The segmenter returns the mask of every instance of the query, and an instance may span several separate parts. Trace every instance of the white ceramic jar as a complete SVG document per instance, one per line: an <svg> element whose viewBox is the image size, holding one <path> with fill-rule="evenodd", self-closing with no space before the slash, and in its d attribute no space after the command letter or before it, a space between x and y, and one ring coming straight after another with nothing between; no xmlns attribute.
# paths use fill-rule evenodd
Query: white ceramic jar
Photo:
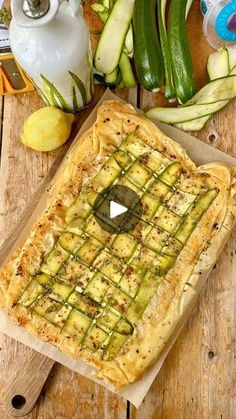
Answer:
<svg viewBox="0 0 236 419"><path fill-rule="evenodd" d="M66 111L74 112L88 105L92 99L94 88L93 82L92 59L88 30L83 18L81 0L50 0L50 5L49 9L45 15L36 19L27 16L24 12L22 6L22 2L18 0L12 0L12 12L13 16L10 27L10 43L13 54L19 63L31 79L47 105L58 107Z"/></svg>

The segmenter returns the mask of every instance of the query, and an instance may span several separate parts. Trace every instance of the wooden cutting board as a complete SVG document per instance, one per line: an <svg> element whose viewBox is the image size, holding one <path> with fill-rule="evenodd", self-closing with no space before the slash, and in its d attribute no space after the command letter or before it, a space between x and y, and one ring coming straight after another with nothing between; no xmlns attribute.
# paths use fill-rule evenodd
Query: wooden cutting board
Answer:
<svg viewBox="0 0 236 419"><path fill-rule="evenodd" d="M28 418L33 419L72 419L126 419L236 419L236 321L236 284L235 275L236 261L235 246L236 240L235 233L227 245L209 280L207 288L200 297L197 306L171 352L141 407L137 411L119 397L60 365L54 367L36 405ZM4 241L60 151L43 154L27 150L21 144L19 139L24 119L32 112L42 106L42 102L36 93L14 96L10 96L0 100L1 130L0 207L0 241ZM212 119L204 130L194 134L199 138L236 157L236 143L235 139L236 125L236 103L233 102ZM6 337L0 335L0 360L1 364L0 385L0 418L4 419L10 417L3 410L2 402L5 389L17 372L32 355L33 351ZM191 45L196 76L199 87L207 81L206 68L206 59L211 50L202 34L202 19L199 9L199 1L195 0L188 20L188 32ZM165 103L162 94L153 95L138 88L119 92L120 96L143 109ZM87 4L85 8L86 18L92 31L100 24ZM104 89L98 86L96 97L97 101ZM94 46L98 36L93 34L91 38Z"/></svg>

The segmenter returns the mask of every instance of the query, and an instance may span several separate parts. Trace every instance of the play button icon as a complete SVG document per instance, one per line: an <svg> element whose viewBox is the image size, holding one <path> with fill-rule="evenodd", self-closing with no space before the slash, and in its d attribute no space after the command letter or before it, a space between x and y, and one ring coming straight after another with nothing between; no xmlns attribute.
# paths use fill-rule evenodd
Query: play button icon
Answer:
<svg viewBox="0 0 236 419"><path fill-rule="evenodd" d="M112 219L128 211L128 208L114 201L111 201L110 204L110 218Z"/></svg>
<svg viewBox="0 0 236 419"><path fill-rule="evenodd" d="M96 199L93 208L93 213L99 225L105 230L113 234L128 232L135 228L136 224L139 223L142 215L142 207L140 198L131 188L117 184L109 188L103 190Z"/></svg>

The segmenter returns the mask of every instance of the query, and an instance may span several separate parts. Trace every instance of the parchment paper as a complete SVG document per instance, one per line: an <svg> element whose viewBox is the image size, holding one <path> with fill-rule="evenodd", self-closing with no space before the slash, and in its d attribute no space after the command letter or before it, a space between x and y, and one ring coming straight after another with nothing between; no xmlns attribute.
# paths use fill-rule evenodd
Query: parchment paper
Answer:
<svg viewBox="0 0 236 419"><path fill-rule="evenodd" d="M82 361L75 360L65 355L51 345L43 342L22 328L11 324L6 313L2 308L0 311L0 331L39 352L49 357L88 378L129 400L132 404L138 408L142 402L159 371L165 359L178 336L198 296L197 292L183 318L180 318L179 323L175 330L174 334L168 342L162 354L157 361L146 373L141 380L129 386L118 393L114 391L113 387L103 383L91 375L94 371L93 367L89 366ZM56 174L52 180L55 168L59 168L61 163L60 157L49 173L30 204L24 212L18 225L11 236L6 242L0 251L0 266L6 261L14 249L20 245L28 235L35 220L44 207L48 192L46 190L50 184L55 180ZM220 161L236 167L236 159L214 148L175 128L162 123L157 123L158 127L167 135L175 140L183 146L192 160L198 165L214 161ZM108 90L107 90L80 130L69 150L78 142L81 136L96 121L96 111L101 102L108 99L120 99ZM201 283L197 290L202 289L209 275L210 271L204 273L201 278Z"/></svg>

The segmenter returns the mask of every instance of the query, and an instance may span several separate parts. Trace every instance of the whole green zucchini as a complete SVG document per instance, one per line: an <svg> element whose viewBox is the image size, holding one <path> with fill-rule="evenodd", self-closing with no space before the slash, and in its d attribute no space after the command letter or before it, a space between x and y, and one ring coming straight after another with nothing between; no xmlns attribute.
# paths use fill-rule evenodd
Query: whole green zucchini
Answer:
<svg viewBox="0 0 236 419"><path fill-rule="evenodd" d="M171 56L174 79L177 97L181 103L184 103L191 99L196 92L196 88L193 73L193 68L190 50L187 37L186 24L186 9L188 4L188 0L171 0L168 19L168 37Z"/></svg>
<svg viewBox="0 0 236 419"><path fill-rule="evenodd" d="M150 91L157 92L164 83L164 67L157 28L156 17L156 0L136 0L135 4L133 21L134 33L134 58L136 71L138 79L143 88Z"/></svg>

